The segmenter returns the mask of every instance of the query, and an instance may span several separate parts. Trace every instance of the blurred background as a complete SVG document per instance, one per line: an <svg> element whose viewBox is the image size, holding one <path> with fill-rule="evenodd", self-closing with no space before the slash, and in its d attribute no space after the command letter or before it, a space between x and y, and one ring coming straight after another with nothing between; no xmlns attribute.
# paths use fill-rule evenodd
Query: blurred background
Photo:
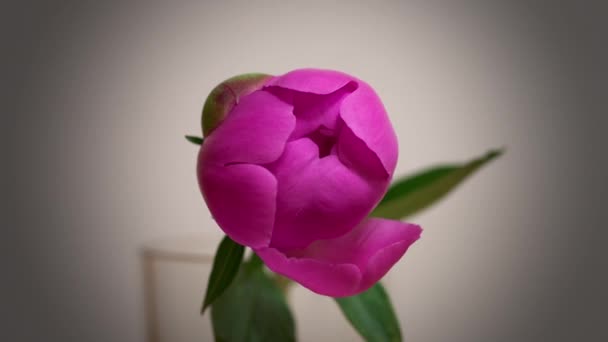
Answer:
<svg viewBox="0 0 608 342"><path fill-rule="evenodd" d="M400 138L399 176L436 163L467 160L495 147L507 147L506 155L482 170L438 205L411 219L425 228L422 238L390 273L388 286L407 341L606 341L607 271L606 240L607 148L605 26L608 15L601 2L553 2L518 5L513 2L357 1L240 1L147 3L122 1L25 1L2 6L3 155L2 160L2 294L0 338L7 341L147 341L143 246L194 234L208 243L221 236L203 202L194 176L197 147L185 141L184 134L200 135L200 112L206 95L219 81L236 74L255 71L278 74L300 67L336 68L370 82L383 100ZM303 341L322 340L320 336L334 336L333 341L357 339L330 300L301 290L296 300ZM166 269L167 306L193 302L192 307L174 314L201 323L197 312L206 281L199 269L174 273ZM347 332L334 335L331 328Z"/></svg>

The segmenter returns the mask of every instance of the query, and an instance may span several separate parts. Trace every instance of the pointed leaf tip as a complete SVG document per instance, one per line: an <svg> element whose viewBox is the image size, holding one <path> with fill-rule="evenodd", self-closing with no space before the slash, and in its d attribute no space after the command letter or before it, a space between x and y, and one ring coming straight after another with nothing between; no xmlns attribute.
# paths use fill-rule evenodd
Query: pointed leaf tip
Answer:
<svg viewBox="0 0 608 342"><path fill-rule="evenodd" d="M488 161L501 156L502 155L506 152L506 148L502 147L504 148L499 148L488 151L485 158Z"/></svg>
<svg viewBox="0 0 608 342"><path fill-rule="evenodd" d="M226 235L218 247L214 260L212 270L208 282L207 289L201 310L201 315L204 314L205 310L227 289L234 279L239 269L243 256L245 248L232 240Z"/></svg>
<svg viewBox="0 0 608 342"><path fill-rule="evenodd" d="M203 138L194 136L186 135L185 138L190 142L196 145L201 145L203 142Z"/></svg>

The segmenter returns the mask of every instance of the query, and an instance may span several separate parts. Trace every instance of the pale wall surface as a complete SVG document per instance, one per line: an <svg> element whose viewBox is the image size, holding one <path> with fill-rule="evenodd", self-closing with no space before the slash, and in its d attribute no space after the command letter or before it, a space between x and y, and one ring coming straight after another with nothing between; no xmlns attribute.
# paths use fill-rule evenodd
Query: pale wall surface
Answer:
<svg viewBox="0 0 608 342"><path fill-rule="evenodd" d="M7 40L5 49L8 108L6 167L6 245L8 278L2 332L14 340L81 341L144 341L145 332L140 247L149 241L191 232L219 232L201 200L194 174L196 148L185 141L182 135L199 133L199 113L205 97L216 83L235 74L256 71L279 74L298 67L319 67L343 70L369 82L383 99L400 138L399 176L436 162L465 160L494 147L506 146L509 152L433 209L412 219L426 228L422 237L390 275L390 289L408 341L598 341L608 339L601 314L606 306L605 212L606 178L606 122L599 85L602 78L599 6L527 7L426 2L335 3L331 2L204 2L161 5L74 1L4 10ZM305 300L302 312L314 312L319 299ZM333 314L337 327L344 318Z"/></svg>

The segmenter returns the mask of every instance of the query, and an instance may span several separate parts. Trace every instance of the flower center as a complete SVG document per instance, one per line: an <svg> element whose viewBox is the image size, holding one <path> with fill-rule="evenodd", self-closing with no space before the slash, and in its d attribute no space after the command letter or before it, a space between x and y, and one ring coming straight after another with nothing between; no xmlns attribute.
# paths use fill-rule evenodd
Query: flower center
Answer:
<svg viewBox="0 0 608 342"><path fill-rule="evenodd" d="M308 138L312 141L318 146L319 152L319 158L323 158L331 154L332 149L336 143L337 139L334 131L327 128L321 125L319 128L308 135Z"/></svg>

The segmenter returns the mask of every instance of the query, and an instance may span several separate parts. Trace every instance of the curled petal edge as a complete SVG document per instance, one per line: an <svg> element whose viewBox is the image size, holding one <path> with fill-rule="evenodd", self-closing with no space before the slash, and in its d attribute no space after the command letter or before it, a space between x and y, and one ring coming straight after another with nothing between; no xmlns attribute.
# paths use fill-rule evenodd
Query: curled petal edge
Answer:
<svg viewBox="0 0 608 342"><path fill-rule="evenodd" d="M346 126L348 126L354 135L364 142L368 149L375 154L382 164L387 174L392 175L396 167L398 154L398 146L397 137L391 124L387 113L379 97L369 85L359 80L359 87L342 102L340 115ZM372 114L367 111L371 108L377 112ZM364 105L371 102L378 104L373 106Z"/></svg>
<svg viewBox="0 0 608 342"><path fill-rule="evenodd" d="M372 229L383 230L385 238L371 242L374 237L369 237L370 232L365 229L355 229L350 233L335 239L319 241L322 246L312 246L305 250L293 251L281 251L275 248L267 247L254 250L271 270L294 280L315 293L332 297L343 297L356 295L368 289L385 275L395 263L399 261L412 244L420 237L422 229L417 225L391 220L372 218L364 220L361 224ZM365 248L377 248L371 253ZM351 234L361 234L356 236Z"/></svg>
<svg viewBox="0 0 608 342"><path fill-rule="evenodd" d="M331 93L343 87L351 81L359 82L358 80L346 74L337 71L322 69L305 68L291 71L283 75L274 77L267 82L265 87L269 87L273 86L308 93L318 94L322 95Z"/></svg>

